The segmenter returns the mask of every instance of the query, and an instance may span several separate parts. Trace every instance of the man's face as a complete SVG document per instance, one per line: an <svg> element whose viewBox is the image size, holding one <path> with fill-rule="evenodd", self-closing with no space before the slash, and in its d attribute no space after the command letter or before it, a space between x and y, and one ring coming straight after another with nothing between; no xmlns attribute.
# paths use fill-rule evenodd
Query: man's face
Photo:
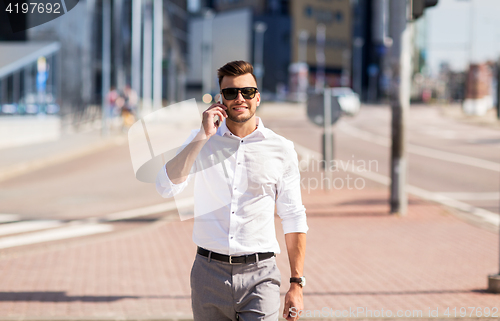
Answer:
<svg viewBox="0 0 500 321"><path fill-rule="evenodd" d="M260 94L258 91L253 99L245 99L240 92L234 100L226 100L223 96L223 103L229 108L226 110L229 120L238 123L244 123L254 117L257 106L260 101ZM257 87L255 80L251 74L247 72L247 74L236 76L224 76L221 83L221 90L227 88Z"/></svg>

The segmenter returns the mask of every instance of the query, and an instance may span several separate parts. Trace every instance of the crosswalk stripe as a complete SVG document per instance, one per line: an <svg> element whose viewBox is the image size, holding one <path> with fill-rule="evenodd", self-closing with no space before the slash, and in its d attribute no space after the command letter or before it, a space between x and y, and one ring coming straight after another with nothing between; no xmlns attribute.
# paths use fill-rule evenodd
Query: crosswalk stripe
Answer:
<svg viewBox="0 0 500 321"><path fill-rule="evenodd" d="M436 192L436 195L437 194L452 198L456 200L467 200L471 201L478 200L499 200L500 198L500 193L497 191L493 192Z"/></svg>
<svg viewBox="0 0 500 321"><path fill-rule="evenodd" d="M12 223L0 225L0 235L6 235L33 231L51 228L59 227L65 223L57 220L37 220L35 221L25 221L16 223Z"/></svg>
<svg viewBox="0 0 500 321"><path fill-rule="evenodd" d="M0 214L0 223L4 223L17 221L21 219L21 216L17 214Z"/></svg>
<svg viewBox="0 0 500 321"><path fill-rule="evenodd" d="M101 233L113 231L113 226L108 224L85 224L83 225L74 225L45 231L29 233L25 234L1 238L0 239L0 249L43 242L65 239Z"/></svg>
<svg viewBox="0 0 500 321"><path fill-rule="evenodd" d="M181 208L192 206L194 203L194 197L186 197L188 198L176 199L173 201L167 202L155 205L129 210L108 214L101 218L107 221L114 221L133 218L155 214L169 211Z"/></svg>
<svg viewBox="0 0 500 321"><path fill-rule="evenodd" d="M0 236L19 233L24 233L24 234L9 236L0 238L0 249L43 242L63 239L112 231L114 226L107 224L99 224L87 222L80 225L73 225L77 221L67 223L57 220L33 220L4 224L0 224ZM161 213L193 205L194 198L186 198L141 208L118 212L95 218L109 222ZM14 222L22 219L20 214L0 214L0 223ZM49 229L51 230L36 232L33 231ZM61 227L63 224L68 226Z"/></svg>

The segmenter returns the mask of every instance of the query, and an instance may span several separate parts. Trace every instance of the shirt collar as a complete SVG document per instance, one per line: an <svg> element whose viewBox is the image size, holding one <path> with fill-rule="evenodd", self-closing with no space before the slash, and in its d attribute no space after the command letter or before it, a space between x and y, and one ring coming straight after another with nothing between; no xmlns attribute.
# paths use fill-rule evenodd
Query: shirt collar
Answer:
<svg viewBox="0 0 500 321"><path fill-rule="evenodd" d="M257 129L253 132L246 137L248 137L259 136L263 138L267 138L266 131L266 129L263 122L260 117L256 116ZM223 136L232 136L231 132L227 127L225 118L224 120L219 128L217 132L218 135Z"/></svg>

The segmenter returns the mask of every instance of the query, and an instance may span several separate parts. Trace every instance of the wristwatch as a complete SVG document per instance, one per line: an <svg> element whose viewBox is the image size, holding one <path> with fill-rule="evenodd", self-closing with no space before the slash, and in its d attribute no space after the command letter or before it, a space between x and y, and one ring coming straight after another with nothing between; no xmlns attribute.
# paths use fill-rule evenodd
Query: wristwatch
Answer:
<svg viewBox="0 0 500 321"><path fill-rule="evenodd" d="M293 283L297 283L303 288L306 284L306 280L305 276L303 276L299 278L293 277L290 278L290 283L295 282Z"/></svg>

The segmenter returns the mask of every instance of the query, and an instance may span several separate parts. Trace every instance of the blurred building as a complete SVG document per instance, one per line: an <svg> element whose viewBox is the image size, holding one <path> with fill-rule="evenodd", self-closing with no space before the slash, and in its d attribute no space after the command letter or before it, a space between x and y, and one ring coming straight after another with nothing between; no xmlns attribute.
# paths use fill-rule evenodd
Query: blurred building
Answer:
<svg viewBox="0 0 500 321"><path fill-rule="evenodd" d="M391 88L392 68L390 59L391 39L390 0L199 0L190 1L189 13L187 0L163 0L163 13L162 98L172 102L193 97L200 98L203 91L213 94L219 91L215 70L230 60L241 59L251 61L257 67L262 59L262 66L255 71L261 81L261 92L271 98L283 97L298 75L305 75L311 88L324 72L325 85L333 87L344 86L351 87L365 100L376 102L388 96ZM59 49L45 58L46 71L51 82L45 87L53 89L52 95L64 114L85 113L89 108L99 112L103 98L103 67L103 0L80 0L76 7L59 18L15 35L5 29L5 21L0 15L0 41L15 40L28 43L37 41L46 44L59 43ZM108 49L111 56L109 78L110 85L121 89L129 83L143 96L143 69L148 61L143 59L143 54L151 52L152 39L145 46L143 30L151 27L153 0L110 0L111 35ZM0 101L12 102L24 99L33 81L24 81L24 71L17 76L12 72L0 79ZM134 54L134 6L141 3L141 9L139 61L133 64ZM425 48L415 50L416 72L425 62ZM324 41L317 36L318 25L324 26ZM324 51L324 64L318 62L318 53ZM290 68L297 63L305 64L306 72L300 68ZM141 71L138 77L132 76L137 67ZM61 71L59 85L51 85L58 83L57 70ZM29 62L31 70L38 58ZM182 93L186 83L188 95ZM152 78L147 87L148 96Z"/></svg>
<svg viewBox="0 0 500 321"><path fill-rule="evenodd" d="M0 14L0 114L11 114L15 113L30 114L35 114L41 111L51 113L57 112L59 108L55 100L59 90L59 86L56 63L60 49L59 43L50 41L40 42L27 42L27 31L12 32L7 14L2 10ZM26 23L24 20L19 23Z"/></svg>
<svg viewBox="0 0 500 321"><path fill-rule="evenodd" d="M492 83L493 82L492 67L489 63L484 63L482 64L471 64L468 71L466 81L466 92L465 99L463 103L463 109L466 114L479 115L484 115L489 109L493 108Z"/></svg>
<svg viewBox="0 0 500 321"><path fill-rule="evenodd" d="M324 68L317 63L317 28L320 23L325 26L324 50L325 60L324 64L325 74L325 85L331 87L346 86L350 86L351 62L352 48L352 11L351 2L347 0L336 1L308 0L301 1L291 1L292 30L291 34L292 46L291 50L294 63L299 61L298 53L300 44L299 35L301 31L307 32L308 36L306 44L306 55L305 62L310 66L310 84L316 83L316 75L319 68ZM345 79L341 79L343 75Z"/></svg>
<svg viewBox="0 0 500 321"><path fill-rule="evenodd" d="M235 0L213 0L212 3L214 9L218 12L220 12L232 10L244 8L251 8L255 15L261 15L266 13L267 4L268 2L272 5L274 3L279 3L280 1L253 0Z"/></svg>
<svg viewBox="0 0 500 321"><path fill-rule="evenodd" d="M399 47L396 43L400 40L393 37L399 27L391 17L391 7L397 0L353 0L353 42L352 85L354 90L359 93L364 101L373 102L389 101L393 93L395 86L393 82L399 59L392 48ZM428 32L424 14L424 17L408 25L411 46L410 51L413 78L412 99L420 101L429 95L427 88L429 84L427 79L428 51Z"/></svg>
<svg viewBox="0 0 500 321"><path fill-rule="evenodd" d="M264 0L252 1L242 0L236 1L215 0L211 1L201 1L194 12L189 24L189 38L188 91L196 97L200 97L204 87L213 94L218 91L218 83L216 77L216 70L226 63L233 60L246 60L254 63L254 68L258 66L255 55L262 55L263 69L261 90L264 94L275 93L277 88L288 85L288 69L291 59L291 45L290 41L291 23L288 0ZM263 48L261 52L254 47L259 45L259 39L256 39L256 26L265 22L265 30L263 34ZM205 72L202 67L207 62L202 59L210 59L210 67ZM211 73L211 78L205 81L202 73ZM256 68L255 72L258 78L260 70ZM210 81L209 85L202 83Z"/></svg>
<svg viewBox="0 0 500 321"><path fill-rule="evenodd" d="M219 64L213 64L213 72L225 62L236 59L248 59L258 66L259 48L259 35L255 26L263 21L267 27L263 35L263 74L261 91L265 93L276 93L276 97L285 92L295 74L290 74L289 69L291 65L299 62L308 64L310 85L314 86L318 69L324 69L326 82L330 86L351 86L352 63L353 7L352 3L357 1L345 0L328 1L316 0L260 0L254 1L242 0L197 1L195 16L190 23L190 31L200 30L201 23L206 18L204 9L209 8L213 10L213 57L224 57ZM193 40L189 50L190 59L188 83L193 90L202 90L203 79L201 68L196 67L202 62L202 48L201 39ZM316 52L316 33L318 24L323 24L325 28L324 52L325 56L324 66L318 66ZM234 23L229 20L222 21L223 17L238 12L246 12L252 15L250 19L243 19L238 23ZM305 42L298 41L300 33L308 35ZM216 47L231 48L231 52L224 50L222 54ZM189 32L191 38L200 38L197 32ZM306 53L304 58L299 57L299 51ZM251 42L247 41L248 31L251 36ZM212 90L217 87L216 84L211 86ZM233 36L240 33L240 37ZM262 70L257 70L258 75ZM212 79L212 84L217 81Z"/></svg>
<svg viewBox="0 0 500 321"><path fill-rule="evenodd" d="M188 96L194 97L199 99L204 94L209 94L214 95L219 91L216 70L229 61L238 60L252 61L252 12L247 8L233 10L214 14L210 10L204 15L192 17L189 22L188 33L188 71L187 76Z"/></svg>
<svg viewBox="0 0 500 321"><path fill-rule="evenodd" d="M0 15L0 64L6 52L2 50L2 46L10 45L5 40L15 40L26 45L25 49L18 49L26 54L41 54L30 61L20 59L16 62L10 62L10 69L21 61L26 61L25 65L6 75L0 73L0 102L8 101L14 104L27 100L34 81L24 80L26 74L30 75L29 70L34 69L33 64L38 62L40 57L44 57L48 81L46 89L48 92L52 83L60 83L59 87L54 87L54 100L60 108L63 115L85 114L91 108L99 115L103 94L103 51L103 3L108 0L80 0L74 8L56 19L19 33L12 33L4 15ZM162 80L163 86L162 95L164 99L178 100L182 99L183 90L169 91L176 97L167 97L169 83L182 81L181 74L185 71L187 44L187 21L188 17L186 0L162 0L163 6L162 39ZM109 0L110 7L110 16L104 18L111 22L111 30L109 48L111 59L109 79L111 85L121 90L132 82L132 68L133 6L136 0ZM142 29L145 21L152 21L152 15L145 15L145 6L153 7L153 0L139 1L141 9L140 23L140 46L144 48ZM32 49L34 44L48 44L58 48L54 53ZM143 75L141 71L139 82L142 83ZM140 69L144 67L141 59ZM138 92L141 96L141 86Z"/></svg>
<svg viewBox="0 0 500 321"><path fill-rule="evenodd" d="M0 114L28 114L47 113L51 114L59 112L59 106L56 99L60 90L60 79L57 61L59 57L60 47L59 42L38 42L9 41L0 43Z"/></svg>
<svg viewBox="0 0 500 321"><path fill-rule="evenodd" d="M446 80L447 89L448 93L448 98L450 102L462 102L465 98L465 94L464 96L465 91L466 81L466 72L458 72L450 70L447 75Z"/></svg>
<svg viewBox="0 0 500 321"><path fill-rule="evenodd" d="M353 8L353 39L352 84L353 88L361 97L363 101L376 102L388 97L391 89L392 69L390 57L390 51L392 43L391 32L390 7L390 0L355 0L352 2Z"/></svg>

